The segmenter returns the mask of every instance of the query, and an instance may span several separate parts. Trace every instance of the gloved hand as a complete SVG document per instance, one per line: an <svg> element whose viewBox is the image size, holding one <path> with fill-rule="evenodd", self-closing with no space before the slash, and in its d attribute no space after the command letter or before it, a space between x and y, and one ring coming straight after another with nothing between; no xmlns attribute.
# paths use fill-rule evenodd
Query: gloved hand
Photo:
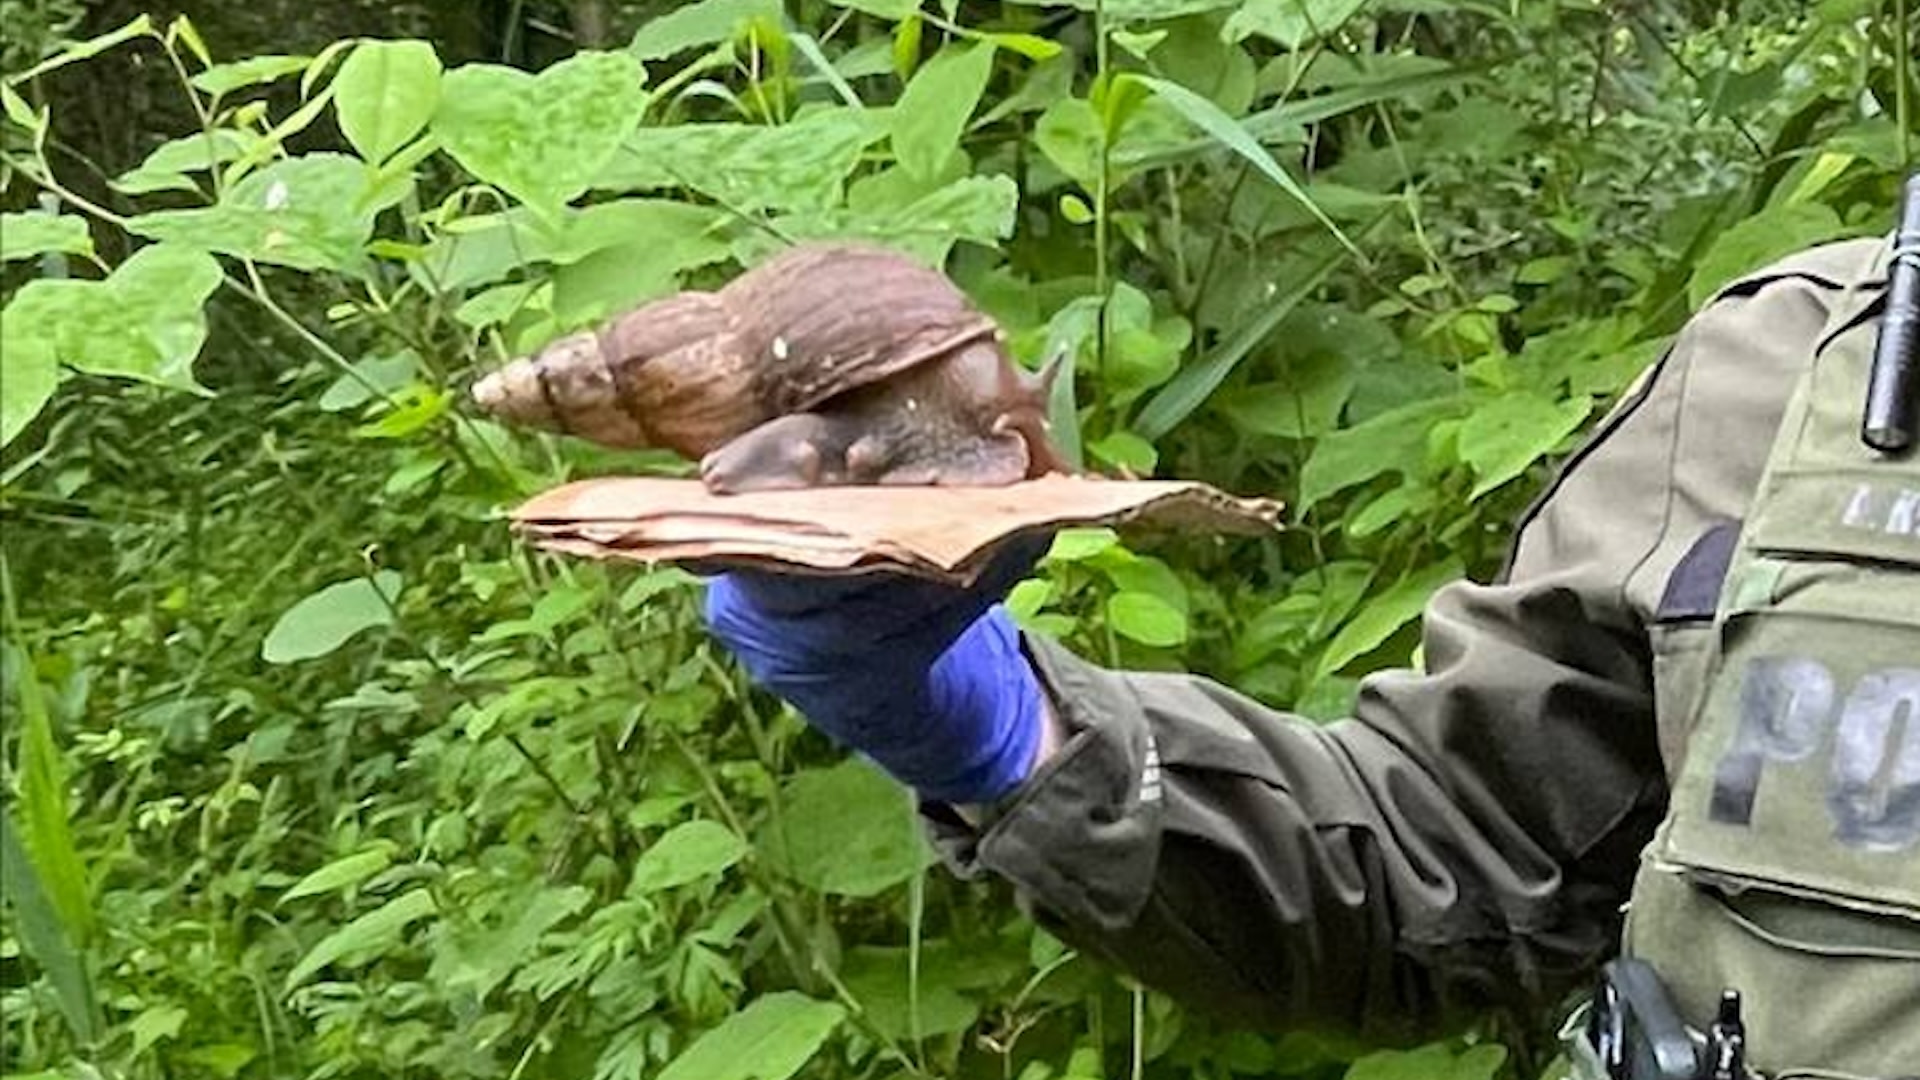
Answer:
<svg viewBox="0 0 1920 1080"><path fill-rule="evenodd" d="M1049 537L1017 538L1003 546L971 587L963 588L897 574L832 577L732 570L709 581L705 615L712 633L741 663L754 682L795 706L812 724L840 743L861 752L928 800L960 804L989 802L1013 790L1030 772L1045 717L1040 681L1019 646L1017 629L999 601L1045 552Z"/></svg>

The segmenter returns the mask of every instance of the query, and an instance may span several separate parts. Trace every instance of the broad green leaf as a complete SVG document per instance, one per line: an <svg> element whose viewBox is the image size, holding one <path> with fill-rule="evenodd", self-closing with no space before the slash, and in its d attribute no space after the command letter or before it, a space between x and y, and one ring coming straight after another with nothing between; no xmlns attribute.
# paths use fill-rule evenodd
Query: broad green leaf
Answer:
<svg viewBox="0 0 1920 1080"><path fill-rule="evenodd" d="M1356 384L1355 364L1346 356L1323 353L1299 357L1285 367L1282 380L1251 385L1236 390L1223 402L1222 409L1237 428L1257 434L1288 438L1316 437L1332 429Z"/></svg>
<svg viewBox="0 0 1920 1080"><path fill-rule="evenodd" d="M841 1006L787 990L759 996L748 1006L705 1033L658 1074L657 1080L787 1080L813 1057L845 1016Z"/></svg>
<svg viewBox="0 0 1920 1080"><path fill-rule="evenodd" d="M1034 578L1018 582L1008 593L1004 602L1007 609L1015 619L1023 621L1035 615L1053 599L1056 591L1054 583L1045 579Z"/></svg>
<svg viewBox="0 0 1920 1080"><path fill-rule="evenodd" d="M1191 339L1191 327L1182 316L1157 316L1149 295L1125 281L1116 283L1105 305L1098 296L1079 297L1062 306L1049 320L1046 332L1046 356L1062 349L1078 357L1078 366L1090 370L1099 362L1097 353L1098 331L1104 306L1108 349L1099 373L1112 400L1122 403L1169 380L1179 368L1179 359Z"/></svg>
<svg viewBox="0 0 1920 1080"><path fill-rule="evenodd" d="M449 153L473 175L547 214L590 188L638 125L647 103L643 66L627 53L583 52L532 75L516 69L487 64L467 64L447 74L433 130Z"/></svg>
<svg viewBox="0 0 1920 1080"><path fill-rule="evenodd" d="M0 315L0 446L6 446L31 423L54 393L61 379L55 342L50 333L39 332L21 313L28 309L9 304Z"/></svg>
<svg viewBox="0 0 1920 1080"><path fill-rule="evenodd" d="M1243 115L1256 97L1257 66L1250 52L1240 45L1222 39L1216 21L1205 19L1184 19L1169 25L1166 38L1154 51L1151 65L1156 74L1187 87L1212 101L1233 117Z"/></svg>
<svg viewBox="0 0 1920 1080"><path fill-rule="evenodd" d="M1457 1050L1446 1043L1433 1043L1416 1049L1404 1051L1376 1051L1356 1060L1345 1074L1344 1080L1491 1080L1502 1075L1507 1056L1506 1048L1496 1044L1484 1043Z"/></svg>
<svg viewBox="0 0 1920 1080"><path fill-rule="evenodd" d="M0 109L8 119L30 132L37 143L45 136L50 108L44 105L35 110L7 81L0 81Z"/></svg>
<svg viewBox="0 0 1920 1080"><path fill-rule="evenodd" d="M414 378L418 370L418 358L409 350L397 354L368 357L353 363L351 374L344 373L331 384L318 401L318 407L323 411L336 412L354 408L366 403L378 394L391 394L397 392Z"/></svg>
<svg viewBox="0 0 1920 1080"><path fill-rule="evenodd" d="M326 269L360 274L366 265L365 247L379 211L405 197L406 187L371 188L365 164L348 155L325 152L281 160L244 177L213 207L155 212L130 219L127 228L140 235L248 259L308 270Z"/></svg>
<svg viewBox="0 0 1920 1080"><path fill-rule="evenodd" d="M685 271L724 260L730 252L720 230L731 219L724 211L691 203L660 199L623 199L591 206L568 215L544 258L561 266L554 276L552 311L565 325L585 325L676 290Z"/></svg>
<svg viewBox="0 0 1920 1080"><path fill-rule="evenodd" d="M14 933L24 951L38 964L52 986L58 1008L73 1033L84 1043L95 1039L97 1024L94 995L83 954L74 946L26 850L17 835L11 806L0 812L0 885L4 886L6 901L13 918Z"/></svg>
<svg viewBox="0 0 1920 1080"><path fill-rule="evenodd" d="M1119 592L1144 594L1155 598L1184 618L1190 610L1190 601L1185 583L1169 565L1156 558L1136 554L1116 546L1093 560L1097 568L1109 579Z"/></svg>
<svg viewBox="0 0 1920 1080"><path fill-rule="evenodd" d="M310 56L262 55L214 67L193 77L191 82L194 87L204 92L218 96L240 89L273 82L290 75L305 71L312 60Z"/></svg>
<svg viewBox="0 0 1920 1080"><path fill-rule="evenodd" d="M1047 554L1046 558L1053 561L1068 562L1082 561L1109 550L1118 544L1118 534L1110 527L1077 527L1063 529L1056 533Z"/></svg>
<svg viewBox="0 0 1920 1080"><path fill-rule="evenodd" d="M841 205L844 181L857 168L864 150L887 135L876 110L818 109L785 124L771 126L725 123L705 123L641 128L628 137L593 186L614 192L691 188L741 213L759 210L823 210Z"/></svg>
<svg viewBox="0 0 1920 1080"><path fill-rule="evenodd" d="M528 263L544 260L553 240L552 232L527 208L516 207L506 211L457 219L457 227L447 227L437 234L418 257L408 263L409 273L424 287L435 293L454 293L503 280Z"/></svg>
<svg viewBox="0 0 1920 1080"><path fill-rule="evenodd" d="M112 183L115 188L127 194L143 194L166 190L199 191L187 174L194 172L211 172L257 149L262 140L256 133L232 128L219 128L209 133L199 133L170 141L155 149L140 165L116 178Z"/></svg>
<svg viewBox="0 0 1920 1080"><path fill-rule="evenodd" d="M509 906L508 916L498 924L475 927L467 926L436 941L437 949L427 977L429 982L484 1001L495 989L527 964L540 947L542 937L563 921L580 912L593 901L593 891L578 885L559 888L537 888L526 892Z"/></svg>
<svg viewBox="0 0 1920 1080"><path fill-rule="evenodd" d="M1422 401L1384 412L1360 424L1335 431L1317 440L1300 476L1299 511L1304 511L1331 494L1390 472L1414 473L1423 461L1429 429L1443 420L1455 418L1467 410L1463 399L1456 397Z"/></svg>
<svg viewBox="0 0 1920 1080"><path fill-rule="evenodd" d="M851 758L832 768L804 771L791 778L786 786L782 812L777 822L770 820L755 846L772 865L814 891L847 896L873 896L920 873L930 860L905 791L896 783L863 761Z"/></svg>
<svg viewBox="0 0 1920 1080"><path fill-rule="evenodd" d="M1100 118L1091 103L1082 98L1064 97L1048 105L1034 126L1033 143L1051 163L1085 191L1097 191L1101 149L1104 139Z"/></svg>
<svg viewBox="0 0 1920 1080"><path fill-rule="evenodd" d="M1115 632L1140 643L1156 647L1170 647L1184 643L1188 633L1187 619L1180 611L1159 596L1144 592L1124 591L1113 594L1106 606L1107 619Z"/></svg>
<svg viewBox="0 0 1920 1080"><path fill-rule="evenodd" d="M636 862L629 890L630 894L646 894L673 888L719 874L742 858L749 850L748 844L731 830L717 822L702 819L683 823L670 830L651 845Z"/></svg>
<svg viewBox="0 0 1920 1080"><path fill-rule="evenodd" d="M1180 84L1146 75L1128 74L1122 78L1137 81L1151 89L1160 98L1189 121L1244 160L1299 202L1350 251L1357 256L1361 254L1346 235L1242 124L1221 110L1217 105Z"/></svg>
<svg viewBox="0 0 1920 1080"><path fill-rule="evenodd" d="M1721 287L1780 258L1814 244L1852 234L1833 209L1822 203L1794 203L1771 207L1722 231L1698 262L1688 283L1688 300L1693 308L1704 306Z"/></svg>
<svg viewBox="0 0 1920 1080"><path fill-rule="evenodd" d="M93 251L91 238L86 219L73 215L57 215L35 210L19 213L0 214L0 262L31 258L51 252L91 255Z"/></svg>
<svg viewBox="0 0 1920 1080"><path fill-rule="evenodd" d="M374 846L333 861L305 876L285 892L279 899L280 904L307 896L327 894L356 886L384 870L391 864L394 847L390 842L380 842Z"/></svg>
<svg viewBox="0 0 1920 1080"><path fill-rule="evenodd" d="M1344 251L1334 251L1284 290L1274 288L1270 298L1255 316L1236 321L1234 332L1196 363L1185 366L1150 399L1133 423L1144 438L1157 441L1186 419L1209 398L1248 354L1269 336L1299 303L1318 289L1328 276L1349 257Z"/></svg>
<svg viewBox="0 0 1920 1080"><path fill-rule="evenodd" d="M431 893L423 888L408 892L353 920L321 940L296 964L285 981L284 991L291 991L328 966L337 963L350 966L372 959L400 942L408 925L436 913L437 907Z"/></svg>
<svg viewBox="0 0 1920 1080"><path fill-rule="evenodd" d="M51 343L58 362L91 374L124 377L177 389L204 393L190 372L207 334L203 305L222 280L218 263L202 251L165 244L144 247L102 281L36 279L20 289L6 309L8 343L32 353ZM42 344L20 346L32 338Z"/></svg>
<svg viewBox="0 0 1920 1080"><path fill-rule="evenodd" d="M980 1005L961 991L970 984L991 986L995 973L976 953L929 942L920 959L918 986L914 985L909 949L862 946L850 951L840 975L849 992L860 1003L865 1019L893 1039L947 1035L966 1031L979 1018ZM978 984L968 977L984 966L987 982ZM1016 969L1002 974L1003 978L1020 974Z"/></svg>
<svg viewBox="0 0 1920 1080"><path fill-rule="evenodd" d="M1150 475L1158 463L1157 449L1134 431L1123 429L1116 429L1088 445L1085 450L1099 460L1128 469L1140 476Z"/></svg>
<svg viewBox="0 0 1920 1080"><path fill-rule="evenodd" d="M666 13L649 21L637 31L627 50L640 61L665 59L688 49L712 45L731 39L745 23L758 18L779 20L784 16L781 0L701 0L695 3L669 6Z"/></svg>
<svg viewBox="0 0 1920 1080"><path fill-rule="evenodd" d="M281 615L262 643L261 657L269 663L287 663L329 655L362 631L391 625L402 584L401 576L392 570L380 570L372 580L357 578L332 584L302 599Z"/></svg>
<svg viewBox="0 0 1920 1080"><path fill-rule="evenodd" d="M1411 572L1385 591L1370 598L1328 644L1316 666L1316 679L1323 679L1337 672L1351 661L1378 647L1402 627L1418 617L1431 595L1442 586L1462 576L1464 569L1457 559L1451 559Z"/></svg>
<svg viewBox="0 0 1920 1080"><path fill-rule="evenodd" d="M925 64L911 80L890 113L891 143L897 160L909 174L921 177L934 176L957 150L968 119L973 114L991 73L995 51L991 44L949 45Z"/></svg>
<svg viewBox="0 0 1920 1080"><path fill-rule="evenodd" d="M156 1043L177 1037L189 1014L185 1008L175 1004L162 1004L144 1010L129 1023L129 1031L133 1038L133 1055L137 1059Z"/></svg>
<svg viewBox="0 0 1920 1080"><path fill-rule="evenodd" d="M454 316L462 324L476 329L506 325L516 319L551 309L552 285L531 281L493 286L474 294L455 311Z"/></svg>
<svg viewBox="0 0 1920 1080"><path fill-rule="evenodd" d="M1534 393L1513 392L1475 406L1460 426L1458 447L1461 459L1474 470L1476 481L1470 498L1476 499L1515 478L1577 431L1591 411L1591 399L1581 396L1557 402Z"/></svg>
<svg viewBox="0 0 1920 1080"><path fill-rule="evenodd" d="M343 134L364 159L377 165L419 134L433 117L440 101L442 66L432 44L424 41L366 41L355 46L335 77L333 102Z"/></svg>
<svg viewBox="0 0 1920 1080"><path fill-rule="evenodd" d="M1265 36L1294 52L1335 32L1350 18L1366 6L1368 0L1247 0L1227 21L1225 32L1231 39L1237 41L1253 35Z"/></svg>
<svg viewBox="0 0 1920 1080"><path fill-rule="evenodd" d="M963 240L994 248L1013 233L1020 192L1011 176L968 176L898 208L859 210L850 208L820 213L795 215L781 219L782 232L794 239L868 239L913 256L930 266L942 266L953 244ZM771 252L773 246L757 235L746 242L743 253L755 256Z"/></svg>
<svg viewBox="0 0 1920 1080"><path fill-rule="evenodd" d="M1362 538L1371 535L1409 515L1422 513L1432 507L1437 497L1435 490L1429 487L1413 484L1407 484L1387 492L1346 516L1341 525L1349 537Z"/></svg>
<svg viewBox="0 0 1920 1080"><path fill-rule="evenodd" d="M422 431L448 412L452 399L451 391L441 391L420 383L414 383L395 394L389 408L374 421L355 429L356 437L376 439L403 439Z"/></svg>

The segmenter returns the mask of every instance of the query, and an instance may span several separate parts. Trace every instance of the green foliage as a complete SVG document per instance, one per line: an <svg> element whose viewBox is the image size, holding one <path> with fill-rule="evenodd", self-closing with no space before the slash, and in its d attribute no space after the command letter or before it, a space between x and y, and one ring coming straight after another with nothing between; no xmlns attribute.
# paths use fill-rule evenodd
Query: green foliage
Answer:
<svg viewBox="0 0 1920 1080"><path fill-rule="evenodd" d="M1691 306L1770 257L1812 241L1884 230L1896 178L1914 163L1912 31L1894 4L1742 5L1735 14L1553 4L1027 0L1004 5L711 1L625 7L624 49L582 52L532 70L479 61L410 26L378 27L304 55L214 56L191 23L139 20L68 46L74 10L0 3L0 28L27 27L0 83L5 309L0 314L0 507L19 610L6 614L6 923L0 933L0 1034L21 1074L246 1077L1057 1077L1258 1075L1319 1080L1538 1075L1539 1046L1501 1017L1419 1049L1353 1048L1310 1033L1229 1032L1087 962L1017 912L996 884L958 881L935 867L906 794L742 681L704 639L691 575L534 556L507 531L503 512L533 492L585 474L683 469L682 463L501 429L464 405L464 388L508 358L675 288L711 286L789 241L814 237L874 238L944 268L1001 324L1022 363L1067 355L1053 406L1062 449L1097 468L1193 478L1290 503L1288 531L1256 541L1067 530L1010 603L1023 622L1104 663L1204 673L1312 718L1344 715L1365 672L1418 660L1417 613L1436 587L1496 572L1509 524L1549 469L1655 357ZM134 133L130 154L89 156L65 141L92 88L134 69L177 74L185 124Z"/></svg>
<svg viewBox="0 0 1920 1080"><path fill-rule="evenodd" d="M557 214L561 206L590 187L635 127L646 104L640 64L622 53L581 54L536 75L494 65L466 65L447 74L438 111L433 118L433 134L459 164L480 180L497 186L542 214Z"/></svg>
<svg viewBox="0 0 1920 1080"><path fill-rule="evenodd" d="M796 1073L818 1050L842 1019L841 1008L788 991L764 996L699 1039L660 1073L661 1080L785 1080Z"/></svg>
<svg viewBox="0 0 1920 1080"><path fill-rule="evenodd" d="M359 579L333 584L301 600L282 614L261 643L261 659L279 664L327 656L364 630L391 625L401 590L400 574L384 569L369 579Z"/></svg>

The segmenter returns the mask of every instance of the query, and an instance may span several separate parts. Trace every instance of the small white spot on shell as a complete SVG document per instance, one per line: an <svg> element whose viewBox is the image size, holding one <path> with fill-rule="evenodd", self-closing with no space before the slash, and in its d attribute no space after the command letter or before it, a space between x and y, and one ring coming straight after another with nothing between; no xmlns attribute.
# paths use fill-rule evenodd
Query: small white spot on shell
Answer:
<svg viewBox="0 0 1920 1080"><path fill-rule="evenodd" d="M917 399L912 397L908 397L905 402L905 406L908 411L914 411L918 409L919 405Z"/></svg>
<svg viewBox="0 0 1920 1080"><path fill-rule="evenodd" d="M772 343L772 351L776 359L785 360L788 358L790 350L788 343L784 337L776 336Z"/></svg>

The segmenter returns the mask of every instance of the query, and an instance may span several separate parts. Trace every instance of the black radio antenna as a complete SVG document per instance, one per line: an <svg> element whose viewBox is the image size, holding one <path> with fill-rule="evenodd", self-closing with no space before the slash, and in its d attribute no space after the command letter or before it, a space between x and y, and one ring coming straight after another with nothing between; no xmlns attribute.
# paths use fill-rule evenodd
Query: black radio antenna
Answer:
<svg viewBox="0 0 1920 1080"><path fill-rule="evenodd" d="M1920 410L1920 171L1905 181L1891 257L1885 315L1876 342L1862 427L1862 440L1871 448L1887 454L1901 453L1914 443L1915 413Z"/></svg>

